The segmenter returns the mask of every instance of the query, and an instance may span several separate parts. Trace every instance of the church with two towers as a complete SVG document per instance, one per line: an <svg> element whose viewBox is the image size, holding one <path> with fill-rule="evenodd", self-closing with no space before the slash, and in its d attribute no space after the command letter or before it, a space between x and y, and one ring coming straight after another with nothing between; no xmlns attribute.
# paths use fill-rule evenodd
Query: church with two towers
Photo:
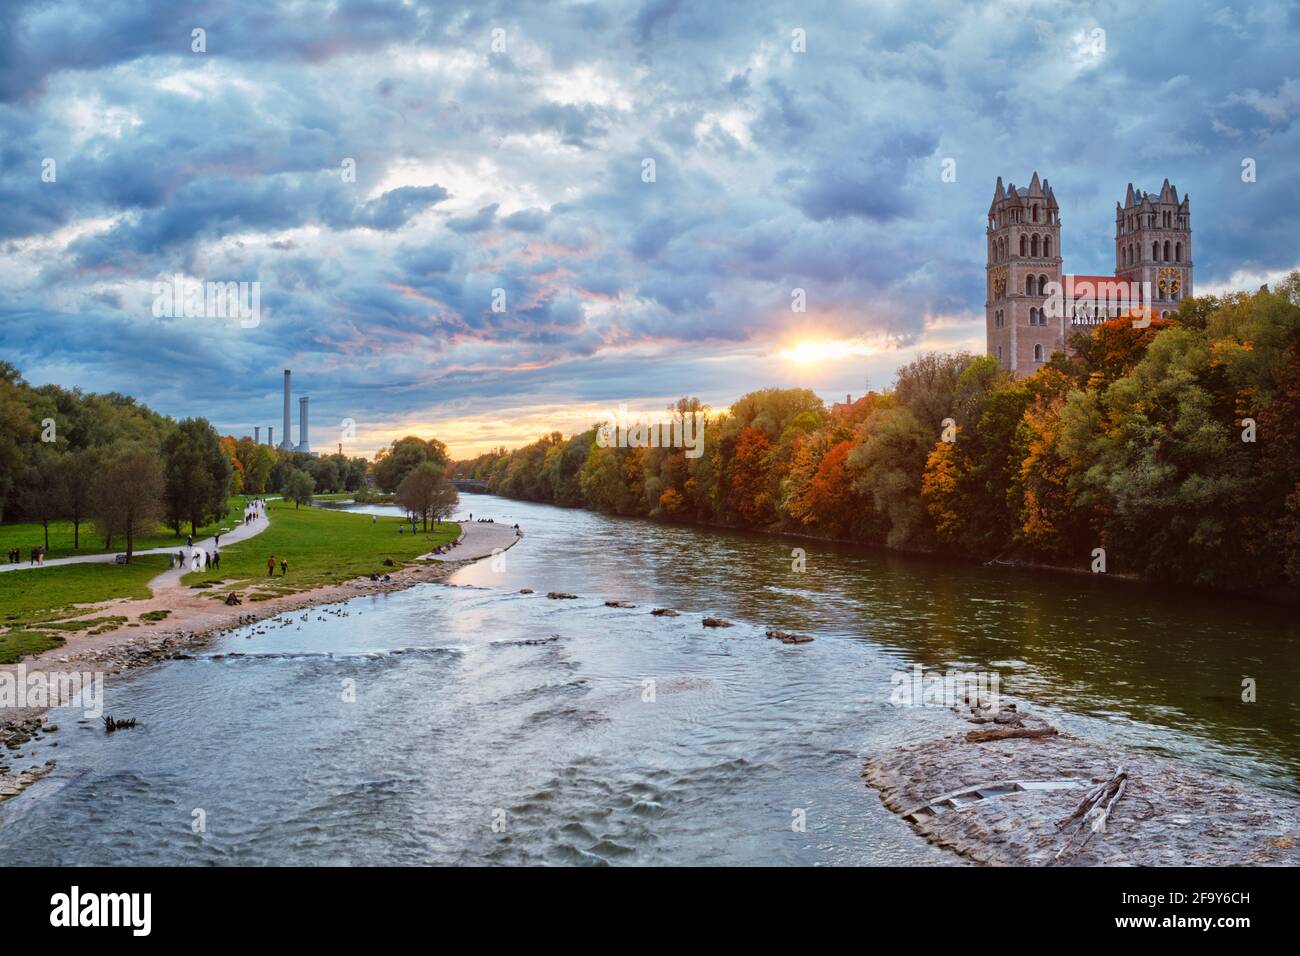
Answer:
<svg viewBox="0 0 1300 956"><path fill-rule="evenodd" d="M1060 210L1049 182L1034 173L1028 187L1005 186L999 176L988 213L986 307L987 352L1014 375L1031 375L1057 351L1065 351L1071 335L1120 316L1165 316L1177 310L1180 300L1192 294L1192 261L1189 196L1179 197L1177 189L1166 179L1158 195L1136 190L1129 184L1124 204L1116 203L1114 274L1106 276L1062 274Z"/></svg>

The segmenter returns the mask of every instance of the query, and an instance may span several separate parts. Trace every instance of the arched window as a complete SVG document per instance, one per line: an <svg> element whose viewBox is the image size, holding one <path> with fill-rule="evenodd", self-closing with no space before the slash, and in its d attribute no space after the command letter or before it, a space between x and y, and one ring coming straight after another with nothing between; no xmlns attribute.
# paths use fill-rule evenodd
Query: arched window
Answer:
<svg viewBox="0 0 1300 956"><path fill-rule="evenodd" d="M1047 291L1047 283L1048 279L1046 275L1040 275L1038 282L1038 295L1045 295Z"/></svg>
<svg viewBox="0 0 1300 956"><path fill-rule="evenodd" d="M1051 258L1051 237L1044 237L1043 246L1043 258Z"/></svg>
<svg viewBox="0 0 1300 956"><path fill-rule="evenodd" d="M1035 294L1035 280L1033 276L1026 276L1026 283L1025 294L1031 296Z"/></svg>
<svg viewBox="0 0 1300 956"><path fill-rule="evenodd" d="M1022 257L1027 255L1027 237L1024 235L1020 235L1020 249L1019 253Z"/></svg>
<svg viewBox="0 0 1300 956"><path fill-rule="evenodd" d="M1181 242L1175 244L1175 262L1182 262L1182 246Z"/></svg>
<svg viewBox="0 0 1300 956"><path fill-rule="evenodd" d="M1039 221L1039 210L1037 205L1032 206L1032 221L1036 223Z"/></svg>
<svg viewBox="0 0 1300 956"><path fill-rule="evenodd" d="M1034 362L1043 362L1044 350L1042 344L1036 344L1034 347Z"/></svg>
<svg viewBox="0 0 1300 956"><path fill-rule="evenodd" d="M1153 261L1159 261L1159 242L1153 242L1152 247L1152 253L1151 257Z"/></svg>
<svg viewBox="0 0 1300 956"><path fill-rule="evenodd" d="M1031 326L1035 326L1038 325L1038 312L1037 308L1030 308L1029 321Z"/></svg>
<svg viewBox="0 0 1300 956"><path fill-rule="evenodd" d="M1129 265L1133 265L1135 262L1136 253L1133 244L1128 245L1128 259Z"/></svg>
<svg viewBox="0 0 1300 956"><path fill-rule="evenodd" d="M1167 239L1164 244L1163 253L1163 261L1171 261L1171 244Z"/></svg>

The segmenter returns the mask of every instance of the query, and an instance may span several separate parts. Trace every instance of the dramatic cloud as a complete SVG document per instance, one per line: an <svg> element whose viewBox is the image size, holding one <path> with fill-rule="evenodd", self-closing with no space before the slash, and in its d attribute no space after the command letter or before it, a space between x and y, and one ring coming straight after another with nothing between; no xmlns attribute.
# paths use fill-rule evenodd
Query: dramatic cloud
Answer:
<svg viewBox="0 0 1300 956"><path fill-rule="evenodd" d="M1198 291L1267 280L1298 265L1300 75L1294 58L1300 15L1290 2L1234 6L1188 0L1172 16L1141 4L810 3L559 2L550 4L268 0L187 4L122 0L19 2L0 21L0 351L33 381L128 392L172 415L204 414L236 434L276 422L281 368L312 398L315 439L329 445L342 418L358 421L357 451L368 452L412 426L436 429L461 453L571 425L622 402L653 409L684 393L721 405L756 386L806 384L830 398L888 384L894 368L924 348L982 347L985 216L997 175L1027 184L1034 169L1051 180L1061 206L1066 269L1091 274L1112 268L1114 205L1129 184L1154 191L1166 177L1191 196ZM155 317L153 285L177 274L203 281L259 281L263 314L255 328L216 318ZM1242 161L1253 160L1257 180L1242 181ZM807 312L790 310L799 289Z"/></svg>

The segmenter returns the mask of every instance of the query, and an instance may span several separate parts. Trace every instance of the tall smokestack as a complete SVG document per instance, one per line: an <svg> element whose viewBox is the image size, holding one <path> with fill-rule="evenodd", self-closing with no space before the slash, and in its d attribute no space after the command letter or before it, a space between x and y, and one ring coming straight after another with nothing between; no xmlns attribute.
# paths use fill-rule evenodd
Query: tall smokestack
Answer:
<svg viewBox="0 0 1300 956"><path fill-rule="evenodd" d="M300 418L298 451L305 453L310 453L308 433L308 408L309 396L302 396L299 401L300 403Z"/></svg>
<svg viewBox="0 0 1300 956"><path fill-rule="evenodd" d="M255 445L260 444L260 426L255 426L255 435L254 437Z"/></svg>
<svg viewBox="0 0 1300 956"><path fill-rule="evenodd" d="M293 450L290 437L291 431L291 415L290 396L291 388L290 381L291 373L289 369L284 369L283 399L283 433L282 446L288 450Z"/></svg>
<svg viewBox="0 0 1300 956"><path fill-rule="evenodd" d="M268 426L268 445L274 448L273 430L273 426Z"/></svg>

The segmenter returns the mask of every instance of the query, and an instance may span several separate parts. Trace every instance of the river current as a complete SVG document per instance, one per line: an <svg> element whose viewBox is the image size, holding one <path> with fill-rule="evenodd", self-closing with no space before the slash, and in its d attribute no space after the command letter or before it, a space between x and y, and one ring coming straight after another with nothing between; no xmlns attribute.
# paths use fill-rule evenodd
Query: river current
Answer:
<svg viewBox="0 0 1300 956"><path fill-rule="evenodd" d="M1294 611L1089 577L981 567L781 538L652 523L469 494L462 507L524 528L525 538L501 558L470 565L443 582L289 614L225 633L187 659L109 677L106 710L138 719L138 727L110 735L69 707L54 711L57 770L20 796L0 805L0 857L8 864L944 864L953 862L885 809L858 776L868 754L952 727L946 710L891 704L892 677L914 667L997 673L1002 692L1024 700L1064 730L1153 751L1289 793L1300 792L1300 632ZM814 643L789 646L763 636L768 626L814 635ZM705 614L735 622L726 630L702 627ZM1240 700L1245 678L1256 681L1257 701ZM547 591L575 592L577 600L547 600ZM680 617L652 617L651 607L675 608ZM803 570L795 570L794 547L807 551ZM613 599L632 602L635 609L605 607Z"/></svg>

